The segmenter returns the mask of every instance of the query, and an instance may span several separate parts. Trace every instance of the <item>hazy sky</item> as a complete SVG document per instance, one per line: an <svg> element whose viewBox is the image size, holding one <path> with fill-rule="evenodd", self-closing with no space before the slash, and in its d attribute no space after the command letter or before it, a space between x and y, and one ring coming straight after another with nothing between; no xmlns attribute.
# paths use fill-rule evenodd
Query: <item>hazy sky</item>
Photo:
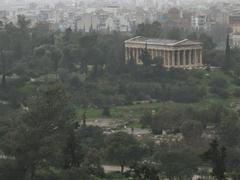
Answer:
<svg viewBox="0 0 240 180"><path fill-rule="evenodd" d="M90 3L94 1L105 2L114 2L121 3L134 2L141 3L143 1L149 1L147 0L0 0L0 7L1 9L1 4L9 4L22 3L36 2L45 3L43 4L48 3L50 4L58 2L78 2L82 1ZM195 1L199 3L205 3L218 2L239 2L240 0L155 0L153 1L164 2L176 2L176 1L181 3L182 2L186 2L190 3Z"/></svg>
<svg viewBox="0 0 240 180"><path fill-rule="evenodd" d="M0 0L0 2L41 2L44 0L4 0ZM56 1L56 2L60 1L64 2L65 1L74 1L72 2L77 1L83 1L87 2L90 1L94 1L92 0L45 0L44 1L48 2L47 1L51 2ZM135 1L133 0L107 0L110 1L114 2L119 1L124 2ZM216 1L214 2L219 1L226 1L228 2L232 0L207 0L210 1ZM179 0L182 1L190 1L188 0ZM198 0L189 0L192 1L200 1ZM143 1L141 0L135 0L138 1ZM157 0L160 1L164 1L162 0ZM98 0L100 1L102 0ZM168 0L170 1L172 0Z"/></svg>

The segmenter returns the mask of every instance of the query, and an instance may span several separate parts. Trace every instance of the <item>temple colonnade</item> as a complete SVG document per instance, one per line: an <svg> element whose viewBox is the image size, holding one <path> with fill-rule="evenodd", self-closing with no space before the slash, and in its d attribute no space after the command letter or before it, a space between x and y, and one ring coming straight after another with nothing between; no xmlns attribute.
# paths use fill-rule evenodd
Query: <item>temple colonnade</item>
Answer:
<svg viewBox="0 0 240 180"><path fill-rule="evenodd" d="M162 57L164 62L163 61L163 65L166 67L177 67L181 68L188 67L193 67L202 66L203 62L202 61L202 48L188 48L162 49L152 48L148 48L147 50L151 57L151 59L153 59L157 57ZM143 48L133 47L126 47L125 50L125 58L128 62L132 57L134 59L136 64L142 64L142 62L140 58Z"/></svg>

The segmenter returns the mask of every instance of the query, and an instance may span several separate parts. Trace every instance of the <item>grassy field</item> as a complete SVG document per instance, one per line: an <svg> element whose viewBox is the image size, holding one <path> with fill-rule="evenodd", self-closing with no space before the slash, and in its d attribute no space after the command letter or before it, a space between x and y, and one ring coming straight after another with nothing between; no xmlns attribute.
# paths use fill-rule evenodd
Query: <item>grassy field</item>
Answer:
<svg viewBox="0 0 240 180"><path fill-rule="evenodd" d="M148 103L138 104L126 106L123 106L113 107L110 109L111 113L111 117L109 118L116 119L121 119L125 120L132 119L138 119L147 111L151 111L156 110L156 111L162 107L167 105L171 103L178 104L182 106L194 106L197 108L207 108L212 104L220 104L228 108L234 108L236 103L238 103L240 99L238 98L230 98L226 99L214 98L208 98L210 99L205 99L197 103L187 103L189 104L181 103L168 102ZM102 109L94 108L88 108L87 111L87 117L91 119L100 118L104 118L104 116L102 116ZM81 108L77 108L77 115L80 119L82 115L84 111L85 110Z"/></svg>

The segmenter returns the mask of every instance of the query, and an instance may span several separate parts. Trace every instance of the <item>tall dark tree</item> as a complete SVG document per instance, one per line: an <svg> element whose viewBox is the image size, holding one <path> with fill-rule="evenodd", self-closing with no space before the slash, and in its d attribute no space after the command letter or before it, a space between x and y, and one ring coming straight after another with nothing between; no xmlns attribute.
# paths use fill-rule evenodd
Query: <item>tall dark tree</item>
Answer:
<svg viewBox="0 0 240 180"><path fill-rule="evenodd" d="M6 88L6 80L7 76L11 74L12 68L12 60L11 55L12 57L12 52L10 48L10 40L9 33L5 28L4 30L0 31L0 73L2 76L1 82L1 86L4 88Z"/></svg>
<svg viewBox="0 0 240 180"><path fill-rule="evenodd" d="M81 149L79 141L80 140L76 138L76 134L74 130L72 128L69 132L68 136L66 140L66 146L65 146L63 151L64 165L63 167L66 169L69 169L73 167L79 167L80 165L80 161L83 161L83 154L81 153Z"/></svg>
<svg viewBox="0 0 240 180"><path fill-rule="evenodd" d="M72 29L70 27L66 29L64 35L64 37L63 38L65 43L68 44L70 42L72 33Z"/></svg>
<svg viewBox="0 0 240 180"><path fill-rule="evenodd" d="M224 68L226 70L227 70L231 69L233 65L232 63L231 54L230 39L229 35L227 35L226 44L225 53Z"/></svg>
<svg viewBox="0 0 240 180"><path fill-rule="evenodd" d="M83 53L82 51L82 56L80 62L81 60L81 69L82 73L88 73L88 69L89 61L94 61L96 57L97 57L99 52L98 48L96 48L97 38L98 40L98 35L93 33L94 34L84 36L79 39L79 49L84 49Z"/></svg>
<svg viewBox="0 0 240 180"><path fill-rule="evenodd" d="M6 71L6 59L4 54L4 50L2 48L0 51L1 68L1 72L2 76L1 83L1 85L4 89L6 86L6 74L7 76Z"/></svg>
<svg viewBox="0 0 240 180"><path fill-rule="evenodd" d="M152 59L149 52L148 53L147 45L147 43L145 49L143 49L141 50L141 54L139 58L140 58L144 66L150 66L152 62Z"/></svg>
<svg viewBox="0 0 240 180"><path fill-rule="evenodd" d="M23 15L18 15L17 28L17 32L14 44L13 43L14 52L16 57L14 58L19 59L20 59L25 55L32 52L31 44L30 29L31 21L26 19L27 18Z"/></svg>
<svg viewBox="0 0 240 180"><path fill-rule="evenodd" d="M226 167L225 163L226 155L226 148L223 146L221 147L220 148L217 140L213 140L210 144L210 148L202 155L203 160L209 161L211 163L213 170L213 176L216 177L217 180L224 180L225 178Z"/></svg>
<svg viewBox="0 0 240 180"><path fill-rule="evenodd" d="M31 23L31 21L26 19L27 18L23 15L18 15L18 19L17 24L22 34L23 35L24 35L29 31L29 27Z"/></svg>

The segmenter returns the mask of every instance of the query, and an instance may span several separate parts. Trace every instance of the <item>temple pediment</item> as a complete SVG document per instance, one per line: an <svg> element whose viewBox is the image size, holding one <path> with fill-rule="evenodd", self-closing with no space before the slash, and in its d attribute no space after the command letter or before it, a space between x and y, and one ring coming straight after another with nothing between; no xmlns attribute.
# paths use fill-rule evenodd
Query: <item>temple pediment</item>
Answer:
<svg viewBox="0 0 240 180"><path fill-rule="evenodd" d="M137 37L132 38L124 42L126 43L130 43L143 44L152 45L169 46L175 47L182 46L187 46L202 45L202 43L200 42L192 41L187 39L181 40L172 40L168 39L150 38L146 38L141 36L137 36Z"/></svg>
<svg viewBox="0 0 240 180"><path fill-rule="evenodd" d="M179 41L171 45L174 46L185 46L188 45L186 46L193 45L202 45L202 43L200 42L193 41L186 39Z"/></svg>

